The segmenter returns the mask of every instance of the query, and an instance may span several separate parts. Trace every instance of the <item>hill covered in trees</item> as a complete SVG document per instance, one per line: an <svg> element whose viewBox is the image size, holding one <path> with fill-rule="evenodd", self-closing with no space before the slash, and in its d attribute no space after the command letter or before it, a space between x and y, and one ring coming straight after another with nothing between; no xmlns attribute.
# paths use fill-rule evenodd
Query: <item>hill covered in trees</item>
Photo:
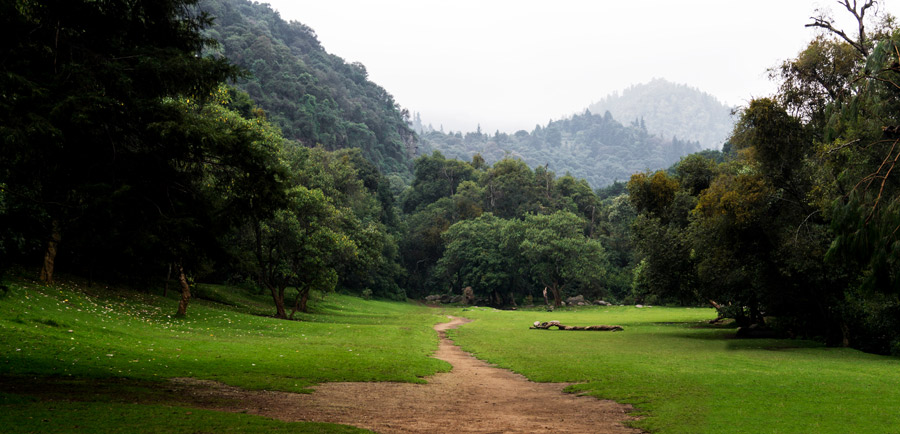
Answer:
<svg viewBox="0 0 900 434"><path fill-rule="evenodd" d="M493 163L507 157L519 158L532 167L546 166L547 169L585 179L595 188L604 187L614 182L627 180L633 173L670 167L683 156L700 150L699 143L680 140L676 138L665 139L650 133L643 122L638 121L628 125L621 124L609 113L597 114L588 111L566 119L550 122L545 126L536 125L531 132L520 130L513 134L500 133L486 134L479 130L467 133L457 132L446 133L422 126L417 115L413 124L419 131L423 153L438 150L447 157L469 160L478 153L487 163Z"/></svg>
<svg viewBox="0 0 900 434"><path fill-rule="evenodd" d="M634 120L645 123L648 131L652 134L667 138L676 137L681 140L696 141L704 148L719 149L731 132L734 122L731 115L732 109L724 105L711 95L686 85L672 83L663 79L654 79L648 83L635 85L625 90L620 94L614 93L587 107L593 113L603 113L608 111L617 119L629 122Z"/></svg>
<svg viewBox="0 0 900 434"><path fill-rule="evenodd" d="M329 150L357 148L384 173L408 177L411 172L411 159L416 150L416 139L405 114L386 90L368 80L366 68L361 63L347 63L340 57L327 53L319 42L313 29L298 22L286 22L268 4L239 0L202 0L198 6L215 20L205 34L219 42L218 47L207 48L211 55L225 57L249 73L237 80L236 86L248 94L267 114L271 122L280 127L285 138L298 141L307 146L321 145Z"/></svg>

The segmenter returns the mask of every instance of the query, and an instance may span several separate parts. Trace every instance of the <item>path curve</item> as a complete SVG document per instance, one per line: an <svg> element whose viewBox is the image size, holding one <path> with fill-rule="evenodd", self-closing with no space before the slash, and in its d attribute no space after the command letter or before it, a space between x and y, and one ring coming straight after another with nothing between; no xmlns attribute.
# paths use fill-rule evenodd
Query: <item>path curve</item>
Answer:
<svg viewBox="0 0 900 434"><path fill-rule="evenodd" d="M223 408L289 421L311 421L347 424L383 433L567 433L636 434L642 431L623 426L623 422L635 419L627 414L632 407L612 402L562 392L567 383L535 383L516 373L494 367L464 352L447 337L446 331L470 321L462 318L450 317L452 321L435 325L441 339L435 357L453 365L452 371L428 377L428 384L388 383L325 383L314 387L315 393L309 394L245 390L212 382L193 380L193 384L201 383L208 387L186 388L184 392L238 398L241 408Z"/></svg>

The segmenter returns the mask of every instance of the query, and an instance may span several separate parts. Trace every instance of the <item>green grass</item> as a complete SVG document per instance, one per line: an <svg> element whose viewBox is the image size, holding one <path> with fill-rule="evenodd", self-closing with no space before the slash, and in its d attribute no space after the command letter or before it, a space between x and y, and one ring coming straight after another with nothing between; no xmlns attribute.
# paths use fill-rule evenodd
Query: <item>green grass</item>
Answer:
<svg viewBox="0 0 900 434"><path fill-rule="evenodd" d="M284 423L256 416L196 410L167 391L165 379L175 377L210 379L245 388L305 392L313 384L331 381L422 381L422 377L449 369L449 364L427 357L438 347L433 327L447 311L476 320L450 333L468 352L539 381L576 382L569 390L635 405L642 418L635 426L657 433L900 433L900 360L798 340L733 340L734 330L704 325L715 314L711 309L606 307L579 308L554 312L523 311L513 312L484 309L436 310L410 304L363 300L334 294L313 297L311 314L297 314L301 321L286 321L265 317L273 312L269 298L224 286L199 285L186 318L175 318L176 299L126 291L84 287L76 282L47 287L19 279L0 300L0 432L357 432L352 428L324 424ZM624 333L528 330L534 320L558 320L571 325L616 324L625 326Z"/></svg>
<svg viewBox="0 0 900 434"><path fill-rule="evenodd" d="M304 433L366 433L371 432L341 425L322 423L288 423L250 415L225 413L205 410L166 406L113 403L103 404L80 402L39 402L28 405L2 405L0 416L0 432L31 433L51 432L56 434L111 433L131 434L136 433Z"/></svg>
<svg viewBox="0 0 900 434"><path fill-rule="evenodd" d="M449 364L429 357L437 348L437 337L431 326L446 319L436 310L403 303L372 301L334 294L313 299L314 314L297 314L301 321L285 321L244 312L272 314L265 296L252 296L233 288L204 286L199 294L217 301L193 300L185 318L175 317L176 300L133 292L80 287L76 282L47 287L21 280L10 283L10 292L0 299L0 380L29 378L122 379L138 382L159 382L176 376L215 380L243 388L307 392L312 384L333 381L388 381L423 382L422 377L450 369ZM44 404L7 398L0 413L11 414L43 411ZM35 424L34 432L58 432L46 425ZM54 404L73 412L85 410L74 404ZM159 432L164 432L166 424L159 424ZM136 416L134 423L141 423L141 416ZM145 411L169 411L164 409L149 409Z"/></svg>
<svg viewBox="0 0 900 434"><path fill-rule="evenodd" d="M580 382L569 390L635 405L643 418L635 426L657 433L900 433L900 360L846 349L826 348L814 342L798 340L733 340L734 330L706 326L704 321L716 316L711 309L607 307L552 312L512 312L471 310L460 313L477 320L451 333L457 343L480 358L543 382ZM568 325L617 324L625 327L624 333L528 330L531 322L557 320Z"/></svg>

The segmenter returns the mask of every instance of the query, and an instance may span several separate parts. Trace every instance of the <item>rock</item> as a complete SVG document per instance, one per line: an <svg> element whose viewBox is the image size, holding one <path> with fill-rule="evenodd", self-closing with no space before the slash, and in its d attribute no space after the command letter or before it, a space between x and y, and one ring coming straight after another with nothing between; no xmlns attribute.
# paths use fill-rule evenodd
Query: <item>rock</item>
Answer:
<svg viewBox="0 0 900 434"><path fill-rule="evenodd" d="M463 296L461 295L457 295L452 297L451 296L450 303L461 303L463 299Z"/></svg>
<svg viewBox="0 0 900 434"><path fill-rule="evenodd" d="M579 306L584 306L587 304L584 302L577 302L576 305Z"/></svg>
<svg viewBox="0 0 900 434"><path fill-rule="evenodd" d="M643 308L644 306L640 304L636 304L635 307L638 308Z"/></svg>
<svg viewBox="0 0 900 434"><path fill-rule="evenodd" d="M440 302L445 304L450 302L451 298L451 296L447 294L445 294L440 296Z"/></svg>
<svg viewBox="0 0 900 434"><path fill-rule="evenodd" d="M596 305L607 306L612 306L612 304L603 300L598 300L594 301L595 306Z"/></svg>
<svg viewBox="0 0 900 434"><path fill-rule="evenodd" d="M441 296L439 295L428 295L430 296L426 296L425 299L428 302L437 302L440 300Z"/></svg>
<svg viewBox="0 0 900 434"><path fill-rule="evenodd" d="M565 302L570 305L578 305L576 304L580 302L584 304L585 300L583 295L577 295L577 296L566 298Z"/></svg>
<svg viewBox="0 0 900 434"><path fill-rule="evenodd" d="M463 304L470 305L474 303L475 302L475 298L473 289L469 286L468 286L463 289L462 295L463 299Z"/></svg>

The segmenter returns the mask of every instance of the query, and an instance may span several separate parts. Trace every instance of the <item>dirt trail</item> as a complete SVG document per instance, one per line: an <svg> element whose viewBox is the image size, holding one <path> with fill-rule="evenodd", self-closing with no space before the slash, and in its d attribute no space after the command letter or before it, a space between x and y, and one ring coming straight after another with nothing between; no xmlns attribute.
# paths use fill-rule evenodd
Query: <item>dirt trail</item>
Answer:
<svg viewBox="0 0 900 434"><path fill-rule="evenodd" d="M428 378L428 384L384 383L326 383L315 387L315 392L307 395L281 392L248 391L212 382L181 379L194 385L183 390L203 402L203 397L236 398L240 406L224 408L220 404L209 406L216 409L250 413L288 421L311 421L347 424L383 433L641 433L621 424L633 418L627 414L631 407L612 402L561 392L567 384L553 383L535 383L518 374L494 367L464 352L446 337L446 331L468 321L451 317L453 321L435 326L440 336L439 348L434 357L449 362L453 367L451 372L437 374ZM208 387L196 387L199 383Z"/></svg>

